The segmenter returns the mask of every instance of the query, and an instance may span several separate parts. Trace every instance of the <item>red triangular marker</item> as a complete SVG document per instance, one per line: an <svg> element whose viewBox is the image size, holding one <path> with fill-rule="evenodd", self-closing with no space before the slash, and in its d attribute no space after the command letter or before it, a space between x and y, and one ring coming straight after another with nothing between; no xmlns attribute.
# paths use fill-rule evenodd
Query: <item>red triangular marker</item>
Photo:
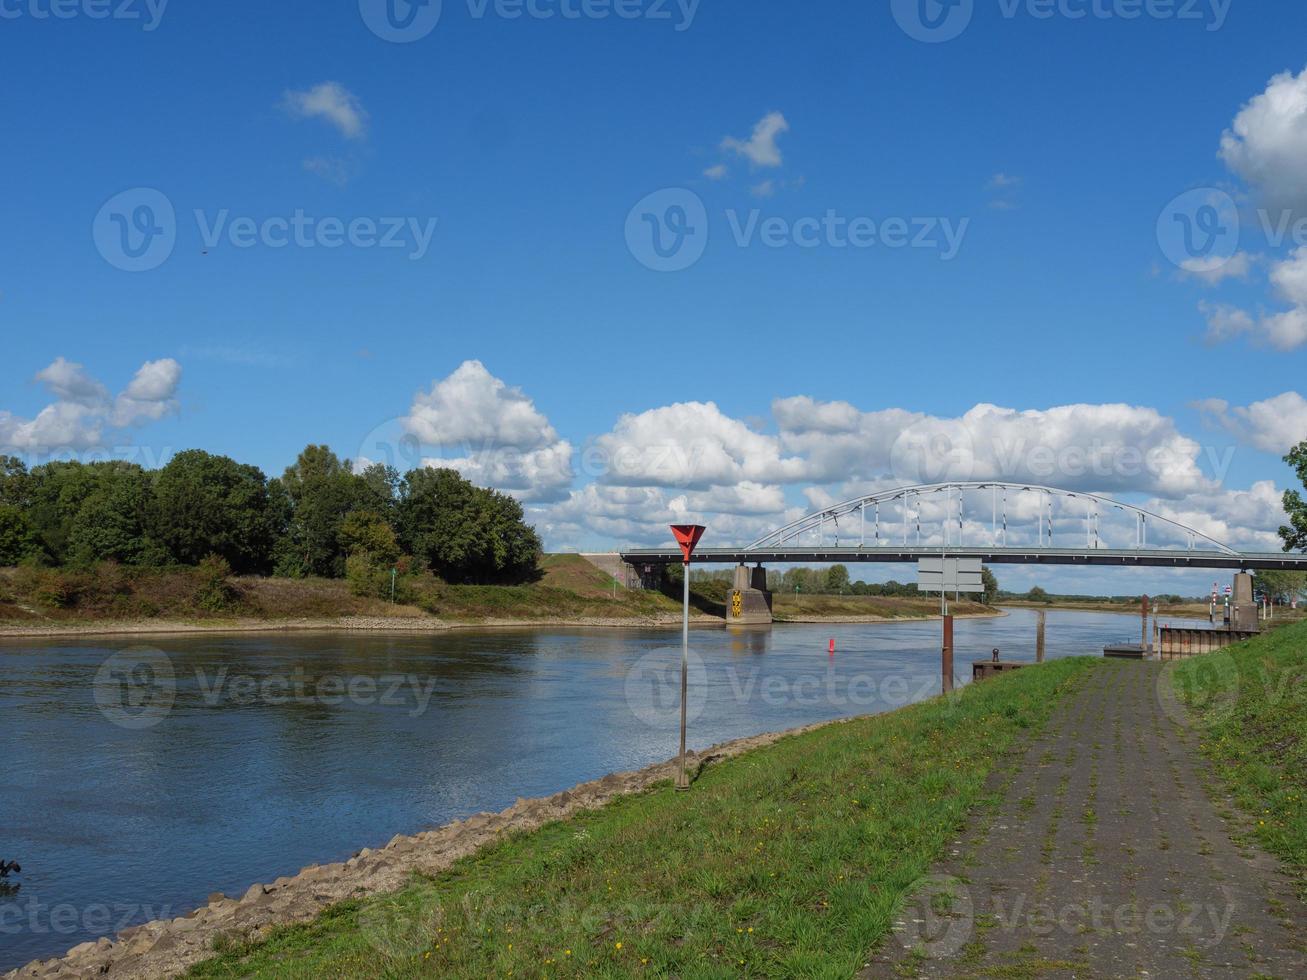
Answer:
<svg viewBox="0 0 1307 980"><path fill-rule="evenodd" d="M685 564L689 563L694 549L706 530L705 526L695 525L672 525L671 529L683 553Z"/></svg>

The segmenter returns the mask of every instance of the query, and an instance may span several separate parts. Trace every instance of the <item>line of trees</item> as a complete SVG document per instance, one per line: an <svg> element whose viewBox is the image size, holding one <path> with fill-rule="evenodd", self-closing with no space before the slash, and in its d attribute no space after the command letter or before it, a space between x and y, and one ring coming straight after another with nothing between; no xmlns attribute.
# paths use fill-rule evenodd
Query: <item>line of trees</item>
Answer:
<svg viewBox="0 0 1307 980"><path fill-rule="evenodd" d="M893 580L883 583L868 583L862 580L852 581L847 566L837 563L826 568L793 567L785 571L767 570L767 589L774 593L792 595L848 595L894 597L920 597L926 594L920 592L915 583L903 583ZM999 593L998 582L990 569L986 566L982 568L982 582L986 591L977 599L986 604L990 604ZM729 583L733 581L734 571L692 571L692 581L717 581Z"/></svg>
<svg viewBox="0 0 1307 980"><path fill-rule="evenodd" d="M379 463L357 471L324 445L309 445L280 478L268 479L258 468L199 450L182 451L154 472L128 462L52 462L30 469L17 457L0 456L0 565L84 566L107 560L135 567L193 566L216 556L238 574L269 574L288 577L349 577L359 590L380 592L393 567L404 573L428 570L449 583L497 584L527 581L536 576L541 543L516 500L504 494L475 486L453 470L418 468L402 474Z"/></svg>

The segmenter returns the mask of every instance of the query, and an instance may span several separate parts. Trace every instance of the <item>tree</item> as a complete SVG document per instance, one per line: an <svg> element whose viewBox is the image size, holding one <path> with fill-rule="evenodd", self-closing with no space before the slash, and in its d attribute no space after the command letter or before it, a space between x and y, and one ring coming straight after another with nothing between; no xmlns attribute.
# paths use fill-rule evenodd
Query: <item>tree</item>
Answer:
<svg viewBox="0 0 1307 980"><path fill-rule="evenodd" d="M19 508L6 504L0 504L0 566L13 566L38 555L40 550L36 537L25 515Z"/></svg>
<svg viewBox="0 0 1307 980"><path fill-rule="evenodd" d="M984 605L991 605L997 597L999 589L998 582L995 576L988 566L982 566L981 577L983 589L980 600Z"/></svg>
<svg viewBox="0 0 1307 980"><path fill-rule="evenodd" d="M1031 601L1041 602L1045 602L1049 601L1048 593L1042 587L1036 586L1031 588L1027 594L1027 598Z"/></svg>
<svg viewBox="0 0 1307 980"><path fill-rule="evenodd" d="M168 564L168 551L157 541L155 500L151 477L138 467L130 467L104 478L101 488L92 493L82 504L72 522L67 539L67 560L83 564L111 560L131 565L154 566Z"/></svg>
<svg viewBox="0 0 1307 980"><path fill-rule="evenodd" d="M1256 588L1277 604L1286 604L1307 594L1307 573L1291 571L1261 570L1256 573L1255 582Z"/></svg>
<svg viewBox="0 0 1307 980"><path fill-rule="evenodd" d="M407 552L425 561L432 571L451 583L497 584L527 581L536 575L541 544L533 528L524 523L522 505L508 495L476 487L453 470L421 468L406 473L401 488L398 517L400 544Z"/></svg>
<svg viewBox="0 0 1307 980"><path fill-rule="evenodd" d="M240 464L225 456L216 456L200 450L190 450L177 454L159 473L155 484L159 538L176 562L197 565L211 554L224 558L238 575L265 571L270 563L273 541L273 526L266 476L254 466Z"/></svg>
<svg viewBox="0 0 1307 980"><path fill-rule="evenodd" d="M1283 508L1290 520L1290 524L1280 528L1279 533L1284 542L1284 551L1307 551L1307 504L1302 494L1295 490L1288 490L1283 497ZM1302 441L1284 457L1284 461L1294 469L1298 479L1307 487L1307 441Z"/></svg>
<svg viewBox="0 0 1307 980"><path fill-rule="evenodd" d="M844 594L849 591L850 583L850 577L847 567L841 563L828 567L825 576L825 592L832 594Z"/></svg>

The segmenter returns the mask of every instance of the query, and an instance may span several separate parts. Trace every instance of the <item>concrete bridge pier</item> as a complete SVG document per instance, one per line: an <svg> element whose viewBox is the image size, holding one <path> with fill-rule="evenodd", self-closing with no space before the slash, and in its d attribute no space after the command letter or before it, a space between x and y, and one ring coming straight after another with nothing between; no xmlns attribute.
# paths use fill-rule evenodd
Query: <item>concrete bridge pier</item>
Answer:
<svg viewBox="0 0 1307 980"><path fill-rule="evenodd" d="M733 587L726 597L726 623L731 626L769 625L773 622L772 611L772 595L767 589L766 569L760 564L751 569L746 564L740 564L735 568Z"/></svg>

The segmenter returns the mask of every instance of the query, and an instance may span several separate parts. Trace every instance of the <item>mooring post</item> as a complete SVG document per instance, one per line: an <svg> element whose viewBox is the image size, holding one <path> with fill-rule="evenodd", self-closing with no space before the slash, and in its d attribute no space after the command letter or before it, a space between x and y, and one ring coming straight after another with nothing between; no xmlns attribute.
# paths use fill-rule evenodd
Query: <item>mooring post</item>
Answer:
<svg viewBox="0 0 1307 980"><path fill-rule="evenodd" d="M1036 663L1043 663L1045 659L1045 631L1046 615L1045 611L1041 610L1037 614Z"/></svg>
<svg viewBox="0 0 1307 980"><path fill-rule="evenodd" d="M946 614L943 618L942 679L943 693L948 694L954 690L954 671L953 666L954 620L952 614Z"/></svg>
<svg viewBox="0 0 1307 980"><path fill-rule="evenodd" d="M1148 624L1150 600L1148 595L1144 595L1142 599L1141 608L1141 651L1146 654L1148 650Z"/></svg>

